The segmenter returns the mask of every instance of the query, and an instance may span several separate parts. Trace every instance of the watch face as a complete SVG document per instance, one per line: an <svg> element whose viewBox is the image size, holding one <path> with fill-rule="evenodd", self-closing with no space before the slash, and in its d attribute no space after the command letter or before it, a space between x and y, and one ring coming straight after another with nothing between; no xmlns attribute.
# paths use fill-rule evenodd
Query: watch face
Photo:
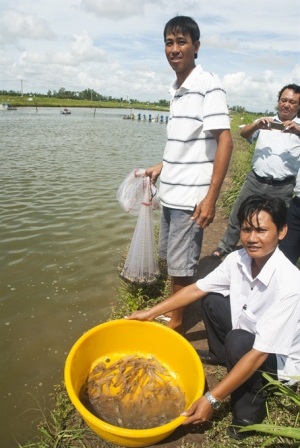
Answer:
<svg viewBox="0 0 300 448"><path fill-rule="evenodd" d="M213 409L217 409L221 406L221 402L217 400L208 392L205 394L205 398L206 397L213 408Z"/></svg>
<svg viewBox="0 0 300 448"><path fill-rule="evenodd" d="M212 406L214 409L218 409L221 405L221 402L217 401L215 401L212 405Z"/></svg>

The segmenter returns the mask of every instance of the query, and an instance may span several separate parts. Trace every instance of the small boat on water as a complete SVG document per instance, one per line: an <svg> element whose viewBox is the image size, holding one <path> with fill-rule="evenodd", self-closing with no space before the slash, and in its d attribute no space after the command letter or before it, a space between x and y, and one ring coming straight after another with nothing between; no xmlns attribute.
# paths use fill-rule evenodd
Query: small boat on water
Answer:
<svg viewBox="0 0 300 448"><path fill-rule="evenodd" d="M1 103L0 106L0 111L7 111L12 110L16 110L18 109L14 106L8 103Z"/></svg>
<svg viewBox="0 0 300 448"><path fill-rule="evenodd" d="M70 115L71 114L71 110L70 112L67 108L65 108L61 111L60 112L60 113L66 115Z"/></svg>

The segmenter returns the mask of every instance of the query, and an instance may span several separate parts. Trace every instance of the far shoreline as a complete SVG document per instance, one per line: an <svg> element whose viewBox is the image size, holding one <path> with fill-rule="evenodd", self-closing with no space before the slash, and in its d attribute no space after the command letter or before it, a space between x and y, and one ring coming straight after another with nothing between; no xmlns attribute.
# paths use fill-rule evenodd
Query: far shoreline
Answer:
<svg viewBox="0 0 300 448"><path fill-rule="evenodd" d="M33 95L29 95L20 96L16 95L0 94L0 103L10 104L12 106L18 108L24 107L37 108L47 107L56 108L82 108L101 109L105 108L127 110L135 109L144 110L154 110L168 112L170 108L157 104L159 103L142 102L138 101L132 102L124 100L122 102L115 100L98 101L62 98L42 96Z"/></svg>

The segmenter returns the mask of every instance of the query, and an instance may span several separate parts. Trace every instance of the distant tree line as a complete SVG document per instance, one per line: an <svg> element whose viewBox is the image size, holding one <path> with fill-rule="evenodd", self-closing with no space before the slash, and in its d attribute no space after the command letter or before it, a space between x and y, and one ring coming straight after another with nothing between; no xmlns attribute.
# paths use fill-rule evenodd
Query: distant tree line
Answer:
<svg viewBox="0 0 300 448"><path fill-rule="evenodd" d="M33 96L48 97L64 99L87 100L91 101L108 102L118 102L120 103L125 102L131 104L141 103L142 102L136 99L120 98L114 98L111 96L105 96L100 94L92 89L86 89L82 91L72 91L61 87L58 91L54 90L48 90L47 94L43 94L35 92L30 92L25 95ZM20 92L11 90L0 90L0 95L20 96ZM162 99L155 103L153 103L165 107L169 107L169 101Z"/></svg>
<svg viewBox="0 0 300 448"><path fill-rule="evenodd" d="M246 112L245 108L241 106L237 106L237 105L235 106L228 106L229 109L233 111L235 111L239 113L241 113Z"/></svg>
<svg viewBox="0 0 300 448"><path fill-rule="evenodd" d="M245 108L245 107L240 106L237 105L233 106L228 106L228 109L235 112L240 113L244 113L248 112ZM265 116L272 116L274 112L266 110L263 114ZM254 114L261 115L262 113L262 112L258 112ZM276 107L275 109L277 109Z"/></svg>

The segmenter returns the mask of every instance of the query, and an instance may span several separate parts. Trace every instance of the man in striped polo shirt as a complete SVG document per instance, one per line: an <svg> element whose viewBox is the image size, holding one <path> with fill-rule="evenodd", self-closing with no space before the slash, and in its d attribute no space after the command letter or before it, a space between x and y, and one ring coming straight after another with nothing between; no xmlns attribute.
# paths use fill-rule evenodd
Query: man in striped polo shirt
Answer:
<svg viewBox="0 0 300 448"><path fill-rule="evenodd" d="M218 77L214 74L204 71L201 66L195 64L200 46L200 31L196 22L191 17L177 16L167 23L164 30L165 52L168 62L176 74L176 79L170 90L171 96L170 113L167 128L167 141L162 162L146 170L146 175L150 176L153 183L160 177L159 196L163 207L159 243L159 256L167 260L168 273L171 277L172 294L193 282L193 278L200 255L203 233L203 229L213 221L215 213L215 206L230 160L232 149L229 117L225 92ZM183 309L173 311L169 326L181 332Z"/></svg>

